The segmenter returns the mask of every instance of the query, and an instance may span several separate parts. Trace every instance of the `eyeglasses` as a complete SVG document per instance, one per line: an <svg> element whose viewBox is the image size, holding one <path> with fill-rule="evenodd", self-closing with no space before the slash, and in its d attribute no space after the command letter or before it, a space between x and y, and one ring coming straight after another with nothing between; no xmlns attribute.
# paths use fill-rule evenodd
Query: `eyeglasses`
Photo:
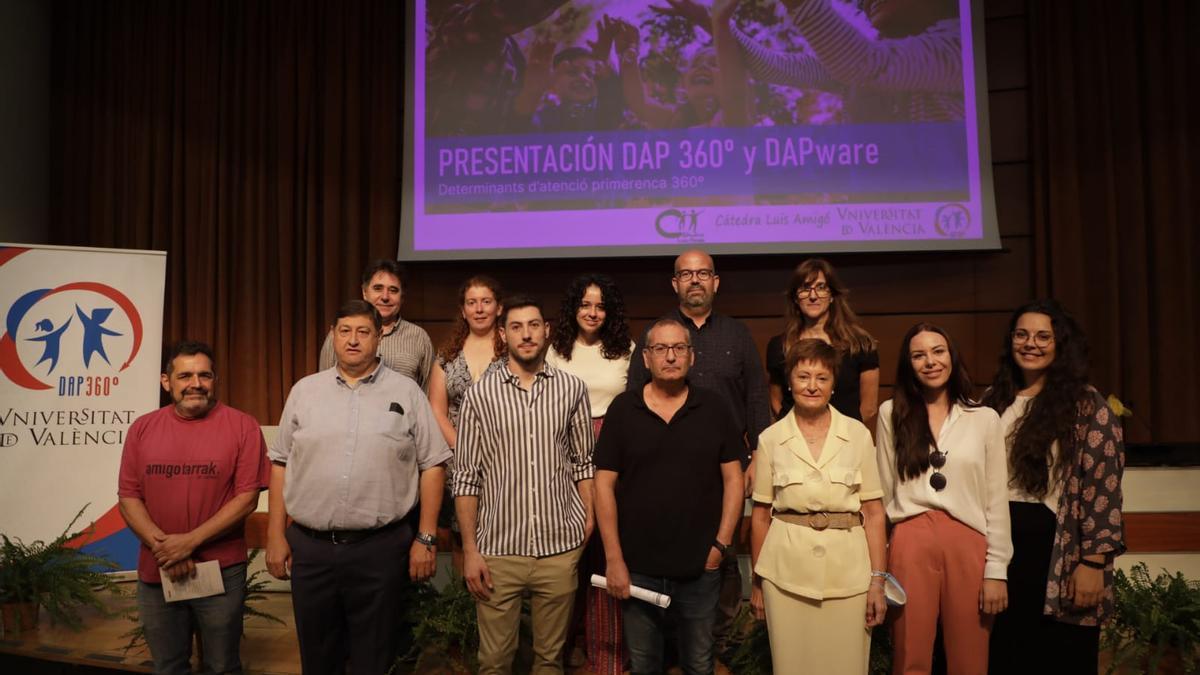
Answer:
<svg viewBox="0 0 1200 675"><path fill-rule="evenodd" d="M818 298L824 298L832 296L832 289L827 285L823 283L812 285L805 285L798 288L798 295L801 297L805 297L815 293Z"/></svg>
<svg viewBox="0 0 1200 675"><path fill-rule="evenodd" d="M1050 345L1054 340L1054 335L1049 332L1043 331L1033 334L1023 329L1017 329L1012 332L1012 342L1016 345L1023 345L1032 341L1033 345L1039 348L1044 348Z"/></svg>
<svg viewBox="0 0 1200 675"><path fill-rule="evenodd" d="M683 356L688 354L692 348L690 344L681 343L672 345L660 344L649 345L644 348L656 357L661 358L670 352L678 356Z"/></svg>
<svg viewBox="0 0 1200 675"><path fill-rule="evenodd" d="M939 450L935 450L930 453L929 459L930 465L934 470L929 479L930 485L936 491L941 491L946 487L947 483L946 476L939 471L946 465L947 454Z"/></svg>
<svg viewBox="0 0 1200 675"><path fill-rule="evenodd" d="M682 282L689 282L694 278L700 281L708 281L714 278L716 274L714 270L705 268L696 270L686 269L679 270L675 272L675 278Z"/></svg>

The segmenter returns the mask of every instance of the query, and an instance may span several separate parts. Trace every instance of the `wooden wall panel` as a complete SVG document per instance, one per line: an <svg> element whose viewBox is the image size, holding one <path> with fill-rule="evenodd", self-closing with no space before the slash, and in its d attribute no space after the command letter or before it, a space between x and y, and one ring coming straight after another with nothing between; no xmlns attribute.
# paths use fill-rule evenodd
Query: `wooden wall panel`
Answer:
<svg viewBox="0 0 1200 675"><path fill-rule="evenodd" d="M1124 513L1125 532L1127 547L1130 552L1200 552L1200 513L1191 512L1179 513Z"/></svg>

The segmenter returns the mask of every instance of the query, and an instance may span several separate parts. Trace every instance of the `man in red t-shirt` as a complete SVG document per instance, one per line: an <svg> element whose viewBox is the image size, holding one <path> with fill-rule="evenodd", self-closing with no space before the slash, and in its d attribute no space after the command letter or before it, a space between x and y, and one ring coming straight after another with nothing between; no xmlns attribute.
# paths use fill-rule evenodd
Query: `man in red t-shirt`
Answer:
<svg viewBox="0 0 1200 675"><path fill-rule="evenodd" d="M259 491L267 487L270 472L260 426L253 417L217 402L213 392L216 379L212 349L203 343L187 341L175 345L166 361L161 383L174 403L138 418L128 430L119 473L119 508L127 524L142 542L138 564L138 607L156 673L190 673L192 626L199 628L205 664L213 673L241 673L239 653L246 574L247 548L241 524L257 507ZM197 562L219 561L225 590L219 595L168 603L163 596L161 574L178 581L194 576Z"/></svg>

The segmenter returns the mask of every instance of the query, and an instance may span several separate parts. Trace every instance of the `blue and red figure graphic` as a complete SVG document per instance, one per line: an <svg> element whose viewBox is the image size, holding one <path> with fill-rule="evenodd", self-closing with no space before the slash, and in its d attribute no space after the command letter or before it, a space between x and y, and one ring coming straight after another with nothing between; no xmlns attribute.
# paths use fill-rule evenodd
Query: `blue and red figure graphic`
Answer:
<svg viewBox="0 0 1200 675"><path fill-rule="evenodd" d="M52 288L40 288L23 293L8 309L4 322L5 333L0 337L0 370L15 384L29 390L47 390L55 387L32 373L48 362L47 376L53 374L63 354L65 336L82 331L80 340L81 358L85 368L91 368L94 356L112 366L107 348L109 338L123 337L123 333L106 326L117 308L124 312L131 327L132 338L128 352L117 371L123 371L129 367L139 351L143 337L143 328L140 314L127 296L109 285L88 281L75 281ZM55 327L55 317L40 316L35 311L43 300L68 291L82 291L99 296L99 302L86 310L77 303L72 314L60 318ZM17 347L19 339L42 344L41 357L30 368L23 362ZM0 266L26 249L0 249ZM38 320L22 335L21 324L31 312Z"/></svg>

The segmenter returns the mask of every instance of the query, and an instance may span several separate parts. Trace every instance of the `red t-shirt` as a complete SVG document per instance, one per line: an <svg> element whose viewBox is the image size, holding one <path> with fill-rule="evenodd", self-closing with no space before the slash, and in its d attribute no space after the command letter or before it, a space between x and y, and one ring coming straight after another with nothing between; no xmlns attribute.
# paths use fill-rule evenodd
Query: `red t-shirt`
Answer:
<svg viewBox="0 0 1200 675"><path fill-rule="evenodd" d="M127 433L120 467L118 496L142 499L155 524L167 534L187 533L206 521L236 495L268 488L270 468L264 439L257 421L248 415L218 402L205 417L185 420L170 405L136 419ZM248 560L243 530L240 525L196 548L191 557L199 561L217 560L222 568ZM160 583L159 569L149 548L143 544L139 552L138 575L146 583Z"/></svg>

